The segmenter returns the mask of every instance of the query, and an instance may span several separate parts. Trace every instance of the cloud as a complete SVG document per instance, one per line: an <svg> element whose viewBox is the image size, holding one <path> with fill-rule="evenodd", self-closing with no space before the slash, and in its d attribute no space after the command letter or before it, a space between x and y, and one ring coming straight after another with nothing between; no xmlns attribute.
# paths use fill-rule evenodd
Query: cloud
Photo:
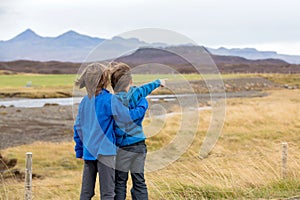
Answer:
<svg viewBox="0 0 300 200"><path fill-rule="evenodd" d="M237 0L228 0L224 1L210 0L187 0L183 1L165 0L91 0L87 1L81 0L67 0L63 1L59 0L28 0L24 1L18 0L11 0L0 6L0 23L1 27L6 27L5 32L0 32L0 39L8 39L25 29L30 28L42 35L47 36L56 36L71 29L86 34L100 37L109 38L124 32L136 29L150 27L174 30L187 36L201 44L212 45L224 44L227 45L241 45L265 43L279 43L299 41L300 29L300 13L298 9L300 6L300 2L296 0L247 0L243 1Z"/></svg>

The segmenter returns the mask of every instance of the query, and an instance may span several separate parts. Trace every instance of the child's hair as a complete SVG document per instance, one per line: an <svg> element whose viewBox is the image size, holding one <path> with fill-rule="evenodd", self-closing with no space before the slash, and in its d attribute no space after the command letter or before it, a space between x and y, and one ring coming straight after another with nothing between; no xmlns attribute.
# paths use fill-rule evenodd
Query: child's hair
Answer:
<svg viewBox="0 0 300 200"><path fill-rule="evenodd" d="M130 68L127 64L119 62L112 62L114 63L110 63L111 73L111 78L110 76L111 84L111 85L115 93L116 92L125 91L125 90L129 85L132 79Z"/></svg>
<svg viewBox="0 0 300 200"><path fill-rule="evenodd" d="M75 85L79 87L80 89L85 87L88 94L89 99L93 96L98 94L102 89L103 88L107 88L110 83L109 79L110 77L110 72L109 68L104 65L100 63L92 63L87 66L83 71L79 78L75 81Z"/></svg>

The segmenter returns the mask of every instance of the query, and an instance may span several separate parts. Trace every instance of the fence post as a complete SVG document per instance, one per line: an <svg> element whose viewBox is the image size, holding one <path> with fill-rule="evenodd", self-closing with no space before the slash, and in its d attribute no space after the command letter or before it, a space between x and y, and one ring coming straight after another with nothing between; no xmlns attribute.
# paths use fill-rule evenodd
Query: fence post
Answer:
<svg viewBox="0 0 300 200"><path fill-rule="evenodd" d="M25 175L25 200L31 200L32 198L32 154L31 152L27 152L26 154L26 158Z"/></svg>
<svg viewBox="0 0 300 200"><path fill-rule="evenodd" d="M281 175L282 179L288 178L287 177L287 165L288 149L288 143L284 142L282 144L282 170Z"/></svg>

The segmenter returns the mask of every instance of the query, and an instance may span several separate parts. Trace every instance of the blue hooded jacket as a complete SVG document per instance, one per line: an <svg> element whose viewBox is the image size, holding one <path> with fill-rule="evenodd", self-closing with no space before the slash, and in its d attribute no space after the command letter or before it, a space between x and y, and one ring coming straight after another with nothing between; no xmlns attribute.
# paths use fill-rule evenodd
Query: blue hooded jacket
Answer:
<svg viewBox="0 0 300 200"><path fill-rule="evenodd" d="M116 122L114 126L115 131L117 136L116 141L117 146L122 147L134 144L138 142L142 141L146 139L146 137L143 131L142 124L143 118L144 120L144 115L139 118L132 121L134 122L127 123L121 122L120 123ZM161 85L161 84L160 80L156 80L154 81L149 83L141 86L139 87L131 87L128 92L120 92L116 94L117 98L119 98L124 105L129 107L129 109L133 109L137 107L137 105L141 104L145 104L141 102L146 102L148 101L144 98L148 95L155 89ZM148 102L146 108L147 109L148 107Z"/></svg>
<svg viewBox="0 0 300 200"><path fill-rule="evenodd" d="M76 158L82 158L82 156L84 160L96 160L98 155L116 155L116 136L113 127L114 122L119 123L131 123L135 120L139 119L144 116L147 108L147 102L141 101L135 109L130 110L126 107L113 95L109 93L109 91L103 89L97 96L90 99L86 95L82 100L78 108L78 114L74 126L74 135Z"/></svg>

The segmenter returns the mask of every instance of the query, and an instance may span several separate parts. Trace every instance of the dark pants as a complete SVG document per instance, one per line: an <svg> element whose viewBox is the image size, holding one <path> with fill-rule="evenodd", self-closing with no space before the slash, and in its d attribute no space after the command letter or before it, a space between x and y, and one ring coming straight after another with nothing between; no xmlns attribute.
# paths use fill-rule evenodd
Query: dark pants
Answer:
<svg viewBox="0 0 300 200"><path fill-rule="evenodd" d="M147 187L145 182L144 173L144 169L145 161L147 150L145 142L144 141L129 146L123 147L118 150L116 162L116 177L115 194L116 192L115 200L126 200L126 192L128 176L128 172L130 171L133 185L131 191L131 195L133 200L148 200L148 194Z"/></svg>
<svg viewBox="0 0 300 200"><path fill-rule="evenodd" d="M93 161L87 160L84 161L84 165L82 181L82 186L81 191L80 200L89 200L95 195L94 191L97 174L98 172L99 174L100 192L101 200L113 200L115 195L114 191L115 185L115 156L100 156L99 155L98 160Z"/></svg>

